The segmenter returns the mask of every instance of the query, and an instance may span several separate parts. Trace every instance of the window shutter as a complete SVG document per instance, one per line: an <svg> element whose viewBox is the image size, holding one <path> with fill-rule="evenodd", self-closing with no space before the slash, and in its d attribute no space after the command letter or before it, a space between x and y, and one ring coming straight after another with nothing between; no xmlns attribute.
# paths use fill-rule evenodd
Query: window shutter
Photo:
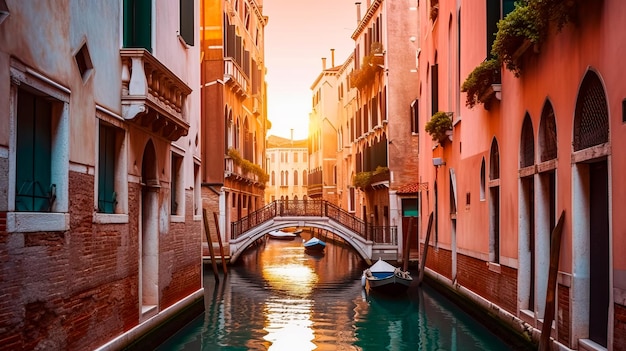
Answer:
<svg viewBox="0 0 626 351"><path fill-rule="evenodd" d="M115 132L112 127L100 126L99 146L98 183L98 208L99 212L108 213L114 213L115 200L114 189L115 165Z"/></svg>
<svg viewBox="0 0 626 351"><path fill-rule="evenodd" d="M194 46L194 33L195 29L194 20L194 0L180 0L180 34L183 39L187 45Z"/></svg>

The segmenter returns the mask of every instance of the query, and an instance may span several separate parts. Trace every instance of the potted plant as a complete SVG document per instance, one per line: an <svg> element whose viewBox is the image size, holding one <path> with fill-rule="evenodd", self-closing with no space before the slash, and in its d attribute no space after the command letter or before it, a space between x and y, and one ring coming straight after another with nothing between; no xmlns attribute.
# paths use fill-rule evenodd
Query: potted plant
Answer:
<svg viewBox="0 0 626 351"><path fill-rule="evenodd" d="M496 56L500 62L504 63L506 68L514 73L517 78L522 70L517 59L533 44L537 49L545 36L545 23L541 18L536 10L527 3L523 2L515 2L515 9L497 24L498 30L492 46L492 55Z"/></svg>
<svg viewBox="0 0 626 351"><path fill-rule="evenodd" d="M429 16L432 22L436 22L434 21L437 19L439 11L439 0L431 0L430 8L430 12Z"/></svg>
<svg viewBox="0 0 626 351"><path fill-rule="evenodd" d="M484 61L471 72L461 86L461 91L466 93L466 105L468 108L472 108L479 103L488 104L490 100L493 96L497 89L493 89L493 85L501 83L501 74L500 70L501 64L497 59L494 58Z"/></svg>
<svg viewBox="0 0 626 351"><path fill-rule="evenodd" d="M369 85L373 84L378 72L382 71L384 67L383 49L382 44L378 42L371 43L371 48L369 53L363 57L360 68L353 71L350 75L350 83L352 88L362 89Z"/></svg>
<svg viewBox="0 0 626 351"><path fill-rule="evenodd" d="M426 123L425 127L425 131L430 134L433 140L439 142L439 144L443 144L448 137L448 132L452 130L452 121L451 117L452 113L446 112L438 111L431 117L430 121Z"/></svg>

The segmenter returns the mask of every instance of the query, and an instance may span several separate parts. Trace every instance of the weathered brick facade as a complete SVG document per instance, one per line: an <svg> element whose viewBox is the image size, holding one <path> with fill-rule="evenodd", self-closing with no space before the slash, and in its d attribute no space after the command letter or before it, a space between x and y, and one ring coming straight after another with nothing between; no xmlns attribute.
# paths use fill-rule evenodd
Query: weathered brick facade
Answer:
<svg viewBox="0 0 626 351"><path fill-rule="evenodd" d="M139 268L138 205L140 186L133 183L129 188L129 224L93 224L93 175L70 172L70 230L65 232L6 233L6 213L0 213L0 260L3 298L0 302L0 350L62 349L69 350L86 350L102 344L139 323L138 272ZM186 223L172 223L166 237L161 237L159 270L161 293L160 309L164 309L201 288L200 224L189 215ZM186 213L192 214L190 202Z"/></svg>

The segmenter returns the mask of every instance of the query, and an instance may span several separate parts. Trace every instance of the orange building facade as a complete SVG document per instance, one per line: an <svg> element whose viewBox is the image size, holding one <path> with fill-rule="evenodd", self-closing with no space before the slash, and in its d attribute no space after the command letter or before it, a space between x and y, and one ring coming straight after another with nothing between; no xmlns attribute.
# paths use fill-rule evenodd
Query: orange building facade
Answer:
<svg viewBox="0 0 626 351"><path fill-rule="evenodd" d="M495 77L471 104L462 88L468 77L484 61L490 59L498 20L513 12L500 27L525 10L542 4L532 0L522 11L508 1L441 1L429 0L419 5L419 119L420 131L419 160L420 178L428 186L420 187L420 241L424 246L429 214L433 212L434 222L426 265L428 274L497 315L537 343L548 311L554 307L553 342L563 349L626 350L626 257L625 252L626 220L619 215L620 201L626 194L626 184L620 180L626 168L626 160L623 156L626 115L626 86L620 60L626 52L623 24L626 13L626 4L618 0L549 2L557 4L544 19L547 26L538 40L526 46L522 40L511 57L500 64ZM451 118L452 127L445 137L436 141L424 132L425 125L438 110ZM559 258L554 301L548 295L550 257ZM563 223L557 256L551 253L551 239L561 216Z"/></svg>
<svg viewBox="0 0 626 351"><path fill-rule="evenodd" d="M218 229L224 243L228 241L230 230L230 223L236 221L264 205L264 189L268 179L265 167L265 136L270 124L267 118L264 55L264 29L268 19L262 13L262 1L228 0L202 0L201 33L202 58L201 63L201 107L202 157L207 157L202 169L202 207L207 210L211 233L214 241ZM204 256L209 255L205 245Z"/></svg>

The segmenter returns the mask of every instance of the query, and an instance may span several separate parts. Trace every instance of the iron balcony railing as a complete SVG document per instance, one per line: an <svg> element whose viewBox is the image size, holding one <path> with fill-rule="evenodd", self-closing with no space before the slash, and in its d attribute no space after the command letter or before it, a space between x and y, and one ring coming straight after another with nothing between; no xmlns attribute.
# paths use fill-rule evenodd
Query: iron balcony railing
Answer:
<svg viewBox="0 0 626 351"><path fill-rule="evenodd" d="M253 212L237 221L231 223L231 240L236 239L250 230L276 217L327 217L337 222L366 240L379 244L384 244L397 245L398 241L397 234L397 226L373 226L368 224L359 218L335 205L324 200L277 200Z"/></svg>

